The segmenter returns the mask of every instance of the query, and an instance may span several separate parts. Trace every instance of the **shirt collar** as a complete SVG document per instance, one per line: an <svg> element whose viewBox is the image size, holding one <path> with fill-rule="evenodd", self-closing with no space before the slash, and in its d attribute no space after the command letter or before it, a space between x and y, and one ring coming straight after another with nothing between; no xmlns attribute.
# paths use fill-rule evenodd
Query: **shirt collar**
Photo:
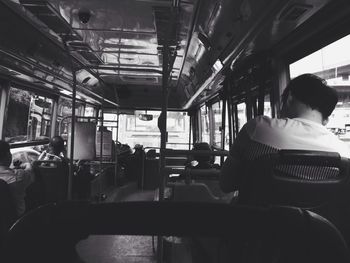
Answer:
<svg viewBox="0 0 350 263"><path fill-rule="evenodd" d="M293 120L302 122L308 124L320 127L320 128L327 129L325 126L319 123L308 119L300 118L293 118Z"/></svg>

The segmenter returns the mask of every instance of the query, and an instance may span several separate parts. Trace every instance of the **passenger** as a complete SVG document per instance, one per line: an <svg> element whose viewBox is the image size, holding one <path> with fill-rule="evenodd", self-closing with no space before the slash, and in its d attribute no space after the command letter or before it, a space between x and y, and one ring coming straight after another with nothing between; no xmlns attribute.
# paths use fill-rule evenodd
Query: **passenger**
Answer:
<svg viewBox="0 0 350 263"><path fill-rule="evenodd" d="M65 160L65 150L64 141L62 137L58 136L54 136L50 141L48 151L43 151L39 157L38 156L38 160L45 160L60 161Z"/></svg>
<svg viewBox="0 0 350 263"><path fill-rule="evenodd" d="M209 169L214 167L213 160L212 156L208 155L206 156L202 155L198 155L194 154L193 157L194 160L197 161L197 165L193 166L191 166L191 168L196 169ZM193 150L202 151L211 151L211 148L209 144L205 142L199 142L194 144Z"/></svg>
<svg viewBox="0 0 350 263"><path fill-rule="evenodd" d="M247 122L241 130L238 135L228 157L222 167L220 185L224 192L231 192L239 189L244 169L242 166L243 161L248 160L253 160L263 155L275 152L281 149L316 150L323 151L338 152L341 156L350 158L350 149L345 143L341 141L325 127L331 114L337 103L338 99L336 91L328 86L324 80L312 74L305 74L292 79L282 94L282 107L280 119L261 116Z"/></svg>
<svg viewBox="0 0 350 263"><path fill-rule="evenodd" d="M30 185L33 180L32 168L30 163L24 163L20 164L13 169L9 168L12 161L12 155L10 151L10 146L7 142L0 140L0 179L4 180L9 186L16 208L17 216L21 216L25 211L25 192L26 188Z"/></svg>

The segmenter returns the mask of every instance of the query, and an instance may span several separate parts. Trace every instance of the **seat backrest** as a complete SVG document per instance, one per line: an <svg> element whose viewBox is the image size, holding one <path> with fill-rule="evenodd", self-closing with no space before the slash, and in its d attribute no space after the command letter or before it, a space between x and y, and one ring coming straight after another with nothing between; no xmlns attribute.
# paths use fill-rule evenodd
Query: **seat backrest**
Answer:
<svg viewBox="0 0 350 263"><path fill-rule="evenodd" d="M320 207L335 199L338 193L345 190L347 185L349 170L349 160L345 158L341 158L338 153L329 152L298 150L280 150L279 152L264 156L256 160L247 162L244 169L245 173L242 177L242 184L239 190L239 196L240 203L290 205L305 208L313 208Z"/></svg>
<svg viewBox="0 0 350 263"><path fill-rule="evenodd" d="M263 208L242 206L233 206L226 204L205 204L166 202L132 202L101 204L94 204L71 202L57 204L50 204L39 208L25 215L11 228L8 238L6 251L11 260L5 262L76 262L65 258L73 254L70 249L75 247L78 241L84 239L89 235L145 235L180 236L197 238L208 237L219 238L222 242L215 242L218 246L217 262L246 262L263 263L268 262L289 263L296 262L307 263L311 262L324 263L334 262L341 263L350 262L349 251L339 231L327 220L317 215L297 208L287 207L267 207ZM100 249L95 246L90 249Z"/></svg>
<svg viewBox="0 0 350 263"><path fill-rule="evenodd" d="M179 201L202 202L211 203L215 202L219 202L219 198L213 195L211 191L207 185L203 183L193 183L189 184L181 183L177 183L173 184L173 201Z"/></svg>
<svg viewBox="0 0 350 263"><path fill-rule="evenodd" d="M12 196L10 190L9 186L4 180L0 179L0 249L2 246L3 240L6 233L9 228L16 218L16 210L14 201Z"/></svg>
<svg viewBox="0 0 350 263"><path fill-rule="evenodd" d="M43 188L44 196L44 203L66 200L67 199L68 185L68 180L69 172L68 163L64 161L34 161L33 166L34 172L36 177L36 181L40 182Z"/></svg>
<svg viewBox="0 0 350 263"><path fill-rule="evenodd" d="M208 187L213 195L217 197L221 197L225 195L224 194L221 189L219 185L219 181L221 172L219 169L214 168L204 169L190 168L186 168L184 173L185 179L185 180L189 182L192 180L197 183L202 183L208 186Z"/></svg>

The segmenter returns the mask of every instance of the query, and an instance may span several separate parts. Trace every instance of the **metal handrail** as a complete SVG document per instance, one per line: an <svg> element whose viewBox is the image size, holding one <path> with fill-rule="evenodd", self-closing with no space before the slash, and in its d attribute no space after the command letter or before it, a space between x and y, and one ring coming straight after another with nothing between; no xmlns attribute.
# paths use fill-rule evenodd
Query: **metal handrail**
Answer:
<svg viewBox="0 0 350 263"><path fill-rule="evenodd" d="M164 153L166 157L183 156L191 155L204 156L227 156L229 155L229 151L223 150L218 151L202 150L177 150L169 149L165 149L161 152Z"/></svg>

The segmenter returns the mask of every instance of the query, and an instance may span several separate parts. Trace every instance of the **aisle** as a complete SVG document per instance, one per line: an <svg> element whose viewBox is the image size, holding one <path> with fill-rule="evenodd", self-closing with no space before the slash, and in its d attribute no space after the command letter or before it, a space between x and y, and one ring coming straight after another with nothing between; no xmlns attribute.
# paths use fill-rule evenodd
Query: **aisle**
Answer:
<svg viewBox="0 0 350 263"><path fill-rule="evenodd" d="M77 247L77 251L81 258L86 263L142 263L156 263L156 258L153 253L152 242L152 237L148 236L119 236L109 235L107 236L90 236L89 238L78 243ZM137 190L135 192L125 195L122 199L113 201L125 202L132 201L152 201L154 196L154 190L149 190L145 191Z"/></svg>

